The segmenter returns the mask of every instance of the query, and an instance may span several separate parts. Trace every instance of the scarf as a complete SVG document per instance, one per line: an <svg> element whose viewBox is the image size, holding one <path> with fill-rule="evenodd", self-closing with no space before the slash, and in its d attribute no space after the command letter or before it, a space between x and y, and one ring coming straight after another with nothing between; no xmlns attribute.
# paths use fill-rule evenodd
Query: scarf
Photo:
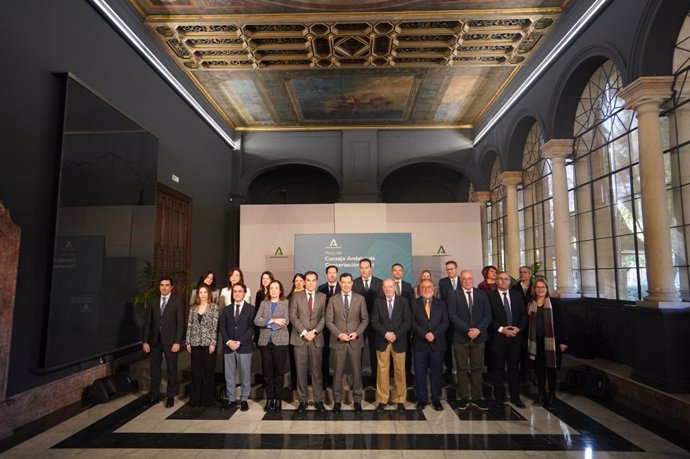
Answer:
<svg viewBox="0 0 690 459"><path fill-rule="evenodd" d="M550 302L550 298L546 297L543 305L544 331L544 338L545 362L547 368L556 368L556 344L553 321L553 313L552 306ZM536 300L532 300L529 304L528 309L529 322L528 341L528 352L530 360L536 360L537 348L537 340L536 331L538 306Z"/></svg>

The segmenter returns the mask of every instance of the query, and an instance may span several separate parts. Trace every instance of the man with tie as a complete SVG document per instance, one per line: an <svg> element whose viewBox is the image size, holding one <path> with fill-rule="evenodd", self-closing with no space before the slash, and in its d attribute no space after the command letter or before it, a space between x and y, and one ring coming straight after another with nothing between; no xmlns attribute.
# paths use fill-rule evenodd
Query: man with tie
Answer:
<svg viewBox="0 0 690 459"><path fill-rule="evenodd" d="M389 375L391 359L393 362L395 391L393 395L393 403L397 404L398 411L405 411L406 388L405 359L407 348L407 333L410 327L410 307L407 299L396 294L396 282L389 277L382 282L384 296L376 299L374 304L371 325L375 332L375 346L377 358L377 369L376 392L378 404L377 411L384 411L390 395L390 380Z"/></svg>
<svg viewBox="0 0 690 459"><path fill-rule="evenodd" d="M352 291L353 280L351 274L343 272L340 276L341 293L333 296L329 299L326 311L326 325L331 334L330 345L334 359L335 368L333 386L334 402L333 413L340 413L343 396L343 379L346 361L349 361L353 371L353 390L354 410L358 413L362 411L362 352L364 345L364 333L369 323L369 317L364 297Z"/></svg>
<svg viewBox="0 0 690 459"><path fill-rule="evenodd" d="M219 326L223 347L226 387L229 402L220 409L233 409L237 407L236 392L236 375L239 368L241 385L240 394L240 411L248 411L248 399L251 388L251 362L254 349L253 342L255 307L244 300L246 292L245 284L239 283L232 286L232 303L223 309Z"/></svg>
<svg viewBox="0 0 690 459"><path fill-rule="evenodd" d="M359 262L360 277L355 279L353 285L352 290L365 298L366 305L369 317L371 317L375 300L382 294L382 280L372 275L372 264L370 258L362 258ZM375 333L371 325L366 332L367 344L372 380L376 381L376 352L374 343L375 339Z"/></svg>
<svg viewBox="0 0 690 459"><path fill-rule="evenodd" d="M410 305L415 297L414 289L411 284L403 280L404 273L404 269L403 265L399 263L396 263L391 266L391 271L392 277L395 283L395 295L404 297ZM413 378L411 370L412 366L412 352L405 352L405 370L406 380L408 384L412 384ZM410 326L405 338L408 344L411 342L412 330Z"/></svg>
<svg viewBox="0 0 690 459"><path fill-rule="evenodd" d="M173 286L173 281L170 277L164 276L159 280L159 289L160 295L155 297L149 302L145 316L142 339L144 352L150 354L150 367L151 383L149 395L151 403L157 403L159 399L159 393L162 374L162 356L165 355L167 374L166 400L165 407L172 407L174 403L174 398L177 388L177 364L178 354L183 337L184 325L184 307L180 298L172 294Z"/></svg>
<svg viewBox="0 0 690 459"><path fill-rule="evenodd" d="M419 285L421 296L413 301L411 307L411 323L413 332L412 349L414 354L415 388L418 409L423 410L429 401L429 396L427 382L427 373L431 383L431 402L434 410L439 411L443 410L440 400L442 388L443 364L444 355L447 345L445 334L449 325L448 310L444 301L434 297L434 286L431 280L425 279Z"/></svg>
<svg viewBox="0 0 690 459"><path fill-rule="evenodd" d="M484 347L488 337L488 329L491 319L491 307L485 292L473 287L473 276L469 270L463 270L460 275L460 287L449 299L449 317L454 329L453 340L453 350L457 366L457 373L460 397L458 408L463 411L470 405L482 411L487 411L489 407L486 401L482 400L482 376L484 361Z"/></svg>
<svg viewBox="0 0 690 459"><path fill-rule="evenodd" d="M453 259L445 262L446 277L439 280L438 288L441 299L445 301L447 308L450 304L454 293L458 288L460 283L457 273L457 263ZM452 344L454 331L452 322L450 323L445 338L447 340L448 346L444 356L444 362L446 370L446 374L452 375L454 369Z"/></svg>
<svg viewBox="0 0 690 459"><path fill-rule="evenodd" d="M332 378L330 372L330 348L328 343L330 342L330 333L327 327L323 331L323 337L324 345L322 349L322 377L324 391L327 387L332 385ZM325 271L327 279L328 281L318 287L318 291L324 294L329 298L336 294L340 293L340 286L338 282L338 267L334 265L328 265Z"/></svg>
<svg viewBox="0 0 690 459"><path fill-rule="evenodd" d="M297 392L299 404L297 410L300 414L306 410L308 399L308 374L312 376L312 386L315 405L319 412L324 412L322 372L322 349L324 345L323 332L325 325L325 313L327 298L325 294L316 291L318 278L318 273L308 270L305 274L305 290L294 293L290 301L289 315L292 328L290 342L294 349L296 373Z"/></svg>

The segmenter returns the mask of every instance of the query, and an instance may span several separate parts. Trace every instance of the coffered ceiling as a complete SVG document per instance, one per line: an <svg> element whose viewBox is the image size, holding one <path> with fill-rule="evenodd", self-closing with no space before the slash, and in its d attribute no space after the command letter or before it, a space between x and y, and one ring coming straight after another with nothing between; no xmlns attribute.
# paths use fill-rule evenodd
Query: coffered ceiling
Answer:
<svg viewBox="0 0 690 459"><path fill-rule="evenodd" d="M472 128L555 26L567 0L368 0L356 2L345 0L245 0L131 0L151 34L196 85L234 130L337 129L360 127L393 128Z"/></svg>

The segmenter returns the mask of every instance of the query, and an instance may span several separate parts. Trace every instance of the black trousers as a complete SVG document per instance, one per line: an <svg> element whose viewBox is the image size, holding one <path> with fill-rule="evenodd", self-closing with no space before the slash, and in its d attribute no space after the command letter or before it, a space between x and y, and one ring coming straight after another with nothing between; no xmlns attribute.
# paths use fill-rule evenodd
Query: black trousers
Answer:
<svg viewBox="0 0 690 459"><path fill-rule="evenodd" d="M209 354L209 346L192 346L191 351L191 373L190 406L212 406L215 398L214 387L215 389L215 374L216 352Z"/></svg>
<svg viewBox="0 0 690 459"><path fill-rule="evenodd" d="M505 398L505 391L504 380L506 376L506 365L507 367L508 384L511 401L518 400L520 394L519 367L522 351L522 338L518 337L508 338L501 335L492 337L491 344L491 363L490 367L493 375L494 396L495 400L503 401Z"/></svg>
<svg viewBox="0 0 690 459"><path fill-rule="evenodd" d="M542 393L546 392L548 382L548 392L556 393L556 384L557 368L546 368L545 354L544 341L543 337L537 337L537 347L536 358L534 362L535 373L539 392Z"/></svg>
<svg viewBox="0 0 690 459"><path fill-rule="evenodd" d="M270 343L265 346L260 346L260 350L262 359L262 365L265 389L267 399L276 398L282 398L284 390L284 381L286 361L288 356L288 345L283 345L277 346L272 343Z"/></svg>
<svg viewBox="0 0 690 459"><path fill-rule="evenodd" d="M166 345L158 344L150 346L150 372L151 380L150 393L154 396L158 396L160 389L162 374L162 361L163 355L165 356L167 371L167 378L166 397L171 398L177 393L177 377L178 373L177 369L178 353L172 352L171 345Z"/></svg>

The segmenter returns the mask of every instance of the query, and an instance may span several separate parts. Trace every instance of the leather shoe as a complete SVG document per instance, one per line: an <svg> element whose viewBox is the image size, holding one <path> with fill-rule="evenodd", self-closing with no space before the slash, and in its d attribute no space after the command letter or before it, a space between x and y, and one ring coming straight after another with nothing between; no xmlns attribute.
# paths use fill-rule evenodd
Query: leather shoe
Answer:
<svg viewBox="0 0 690 459"><path fill-rule="evenodd" d="M443 411L444 408L443 407L440 401L435 401L437 402L432 402L433 409L436 411Z"/></svg>
<svg viewBox="0 0 690 459"><path fill-rule="evenodd" d="M226 411L224 410L229 410L237 408L237 402L235 401L231 401L226 404L222 406L221 405L221 410Z"/></svg>
<svg viewBox="0 0 690 459"><path fill-rule="evenodd" d="M458 403L458 410L461 411L465 411L469 406L469 400L465 399L460 399Z"/></svg>
<svg viewBox="0 0 690 459"><path fill-rule="evenodd" d="M323 402L317 402L316 404L316 408L319 413L324 413L325 411L325 407Z"/></svg>
<svg viewBox="0 0 690 459"><path fill-rule="evenodd" d="M335 413L340 413L341 411L341 403L339 402L335 402L334 406L332 410Z"/></svg>
<svg viewBox="0 0 690 459"><path fill-rule="evenodd" d="M515 399L517 400L511 400L511 404L512 404L518 408L524 409L527 406L519 399Z"/></svg>
<svg viewBox="0 0 690 459"><path fill-rule="evenodd" d="M421 401L419 401L416 406L417 409L419 410L423 410L427 404L427 402Z"/></svg>
<svg viewBox="0 0 690 459"><path fill-rule="evenodd" d="M406 407L405 407L404 403L397 403L397 409L399 412L403 412L406 411Z"/></svg>
<svg viewBox="0 0 690 459"><path fill-rule="evenodd" d="M240 405L241 406L240 410L243 411L248 411L249 409L248 402L246 401L242 401Z"/></svg>
<svg viewBox="0 0 690 459"><path fill-rule="evenodd" d="M539 406L544 404L545 399L545 395L543 392L539 392L536 399L533 404Z"/></svg>
<svg viewBox="0 0 690 459"><path fill-rule="evenodd" d="M362 407L361 403L357 402L355 402L354 405L354 409L355 413L361 413L362 411Z"/></svg>
<svg viewBox="0 0 690 459"><path fill-rule="evenodd" d="M386 405L383 403L379 403L376 408L377 413L378 412L382 412L385 411Z"/></svg>
<svg viewBox="0 0 690 459"><path fill-rule="evenodd" d="M282 409L282 400L280 399L274 399L274 403L273 408L275 411L281 411Z"/></svg>
<svg viewBox="0 0 690 459"><path fill-rule="evenodd" d="M165 406L166 408L170 408L173 407L174 403L174 398L172 397L167 397L166 399Z"/></svg>
<svg viewBox="0 0 690 459"><path fill-rule="evenodd" d="M297 412L302 413L305 411L307 406L305 402L300 402L297 408Z"/></svg>
<svg viewBox="0 0 690 459"><path fill-rule="evenodd" d="M264 411L269 412L274 410L274 403L272 398L268 398L270 399L267 399Z"/></svg>

